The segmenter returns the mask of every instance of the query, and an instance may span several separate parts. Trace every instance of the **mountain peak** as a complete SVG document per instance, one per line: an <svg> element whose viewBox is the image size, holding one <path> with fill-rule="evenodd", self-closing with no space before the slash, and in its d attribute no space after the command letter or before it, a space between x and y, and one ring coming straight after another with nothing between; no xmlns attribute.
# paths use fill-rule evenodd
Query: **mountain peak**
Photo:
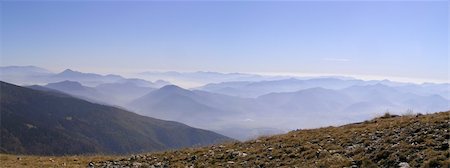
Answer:
<svg viewBox="0 0 450 168"><path fill-rule="evenodd" d="M74 75L79 74L81 73L70 69L65 69L65 70L59 73L58 75Z"/></svg>
<svg viewBox="0 0 450 168"><path fill-rule="evenodd" d="M83 89L84 87L81 83L74 81L67 80L63 81L54 83L50 83L46 85L46 87L53 88L58 88L75 89Z"/></svg>
<svg viewBox="0 0 450 168"><path fill-rule="evenodd" d="M184 89L178 86L174 85L166 85L161 88L151 92L145 96L143 97L150 96L160 96L177 95L189 95L193 94L190 90Z"/></svg>
<svg viewBox="0 0 450 168"><path fill-rule="evenodd" d="M67 69L55 75L54 77L59 77L67 79L82 78L99 78L103 76L97 74L91 73L87 73L71 70L73 69Z"/></svg>
<svg viewBox="0 0 450 168"><path fill-rule="evenodd" d="M72 73L77 72L70 69L66 69L62 72L60 73Z"/></svg>
<svg viewBox="0 0 450 168"><path fill-rule="evenodd" d="M184 89L178 86L174 85L167 85L165 86L164 86L158 90L173 91L174 91L178 90L183 91L187 89Z"/></svg>

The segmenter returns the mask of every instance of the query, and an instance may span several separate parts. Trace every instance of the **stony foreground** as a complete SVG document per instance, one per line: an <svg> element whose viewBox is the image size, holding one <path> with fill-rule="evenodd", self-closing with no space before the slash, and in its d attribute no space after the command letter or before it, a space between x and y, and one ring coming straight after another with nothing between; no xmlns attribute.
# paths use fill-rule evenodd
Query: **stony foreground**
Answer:
<svg viewBox="0 0 450 168"><path fill-rule="evenodd" d="M293 131L287 134L262 138L242 143L232 143L207 147L195 148L156 153L142 154L115 160L108 160L89 163L88 167L404 167L449 167L449 127L450 111L426 115L391 116L387 114L385 116L361 123L351 124L338 127L329 127L317 129Z"/></svg>

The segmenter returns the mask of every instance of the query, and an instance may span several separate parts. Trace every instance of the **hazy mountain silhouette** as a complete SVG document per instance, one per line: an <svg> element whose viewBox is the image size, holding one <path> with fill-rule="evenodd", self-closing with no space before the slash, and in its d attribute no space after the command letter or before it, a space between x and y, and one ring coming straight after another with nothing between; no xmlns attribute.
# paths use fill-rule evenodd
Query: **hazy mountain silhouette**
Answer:
<svg viewBox="0 0 450 168"><path fill-rule="evenodd" d="M356 85L341 89L326 89L318 87L298 90L293 92L270 93L254 98L243 98L196 90L192 91L175 86L167 86L151 92L126 106L144 115L182 122L200 128L208 128L237 139L244 140L255 136L255 130L271 129L275 131L265 131L265 133L282 132L286 130L297 128L311 128L329 125L335 125L358 121L370 118L384 111L400 114L411 110L416 112L439 111L450 109L450 101L445 99L438 95L425 96L402 92L394 87L378 84L372 85ZM314 84L325 86L326 81L331 81L327 80L308 80L308 87ZM266 86L275 87L280 81L269 84L265 83ZM253 85L258 88L263 84ZM333 86L339 88L347 85ZM289 79L293 81L301 82L300 80Z"/></svg>
<svg viewBox="0 0 450 168"><path fill-rule="evenodd" d="M110 102L115 104L116 105L125 105L130 102L136 99L141 97L155 89L156 88L149 87L149 85L146 85L139 82L133 82L125 81L127 82L119 83L107 83L101 84L95 87L96 90L100 93L109 97L113 97L115 101L116 102Z"/></svg>
<svg viewBox="0 0 450 168"><path fill-rule="evenodd" d="M16 75L23 75L27 76L38 75L51 74L51 72L50 71L43 68L38 67L34 66L2 66L4 67L0 67L1 74Z"/></svg>
<svg viewBox="0 0 450 168"><path fill-rule="evenodd" d="M189 124L194 123L198 123L193 126L198 126L198 124L205 124L213 122L217 122L219 118L223 117L224 112L219 109L209 106L205 104L201 101L200 102L196 100L198 96L193 92L179 87L174 85L168 85L156 90L155 90L136 100L130 103L129 106L142 114L158 118L179 121Z"/></svg>
<svg viewBox="0 0 450 168"><path fill-rule="evenodd" d="M408 83L395 82L387 80L382 80L380 81L376 80L366 81L354 79L346 79L327 77L329 78L323 78L301 79L294 78L278 80L252 81L237 81L233 82L211 83L196 89L233 96L250 97L254 98L266 94L276 92L294 92L300 90L318 87L337 90L353 86L361 86L381 84L385 86L392 87L400 91L411 92L420 95L430 95L437 94L446 98L450 97L450 84L424 84L420 85L416 84Z"/></svg>
<svg viewBox="0 0 450 168"><path fill-rule="evenodd" d="M84 84L88 86L95 86L104 83L109 83L121 80L125 79L124 78L118 75L102 75L91 73L86 73L70 70L72 69L67 69L51 77L53 81L61 81L66 80L77 81Z"/></svg>
<svg viewBox="0 0 450 168"><path fill-rule="evenodd" d="M285 78L285 77L273 76L275 77L264 76L252 74L240 73L231 73L209 72L205 71L189 72L183 72L169 71L167 72L144 72L136 74L141 78L154 81L157 80L165 80L173 82L173 83L182 84L189 87L196 87L211 83L227 82L234 81L250 81L271 80Z"/></svg>
<svg viewBox="0 0 450 168"><path fill-rule="evenodd" d="M2 138L1 151L10 153L52 155L92 153L133 153L210 144L230 139L214 132L193 128L180 123L161 120L143 116L117 108L88 102L68 95L55 92L47 92L21 87L0 81L1 91L0 101L1 113L1 132ZM75 83L72 87L78 87Z"/></svg>
<svg viewBox="0 0 450 168"><path fill-rule="evenodd" d="M350 96L359 103L365 104L366 108L361 108L361 106L355 106L358 108L354 109L349 107L344 111L354 113L371 113L382 110L381 108L386 108L383 110L394 111L401 111L412 110L420 112L440 111L445 110L450 108L450 101L446 99L439 95L433 94L431 93L422 95L418 95L414 93L402 91L399 87L391 87L381 84L374 84L376 85L354 86L342 90L340 91ZM368 107L376 107L372 109Z"/></svg>
<svg viewBox="0 0 450 168"><path fill-rule="evenodd" d="M68 80L78 82L86 86L94 87L100 84L109 83L133 83L139 86L146 87L160 88L162 86L170 84L169 82L163 80L159 80L155 81L155 83L141 79L133 78L125 78L119 75L110 74L108 75L103 75L92 73L86 73L68 69L56 74L47 70L43 68L32 66L8 66L4 67L0 67L0 74L1 80L10 82L15 84L22 85L30 85L52 83Z"/></svg>
<svg viewBox="0 0 450 168"><path fill-rule="evenodd" d="M162 77L174 77L173 79L196 82L219 81L230 81L226 82L208 84L195 90L188 90L175 86L165 86L170 83L161 80L152 82L136 78L125 78L115 75L102 75L90 73L84 73L71 70L66 70L58 74L50 74L47 80L66 79L76 79L77 84L53 88L68 94L94 102L126 107L147 116L182 122L195 127L211 129L225 135L242 140L255 137L259 134L279 132L297 128L309 128L355 122L373 117L384 111L400 114L409 111L425 113L431 111L441 111L450 109L449 100L450 84L435 84L431 83L417 84L397 82L386 80L375 80L367 81L343 77L294 78L278 77L269 77L256 75L235 73L197 72L184 73L176 72L159 72L145 73L145 76L156 80Z"/></svg>
<svg viewBox="0 0 450 168"><path fill-rule="evenodd" d="M84 86L78 82L72 81L63 81L55 83L50 83L44 86L45 87L56 90L75 96L89 101L98 103L114 105L119 100L115 100L115 97L112 97L102 93L96 90L95 88Z"/></svg>
<svg viewBox="0 0 450 168"><path fill-rule="evenodd" d="M209 84L197 89L213 92L229 95L235 96L246 97L257 97L266 94L276 92L294 92L299 90L320 87L328 89L340 89L355 85L365 84L363 80L346 80L334 78L325 78L303 79L290 78L290 79L263 81L251 82L247 81L233 82L226 82L213 84Z"/></svg>
<svg viewBox="0 0 450 168"><path fill-rule="evenodd" d="M4 81L7 81L13 83L25 84L29 85L36 84L45 83L47 78L51 75L53 74L53 73L43 68L32 66L3 66L5 67L0 67L0 79Z"/></svg>
<svg viewBox="0 0 450 168"><path fill-rule="evenodd" d="M278 129L267 127L262 127L262 125L246 121L248 119L252 117L265 106L258 106L256 101L252 99L247 99L223 95L201 91L193 91L184 89L174 85L169 85L154 91L153 91L129 104L127 107L141 114L158 118L177 121L196 127L213 130L227 136L242 140L255 137L263 134L272 133L281 133L282 131Z"/></svg>
<svg viewBox="0 0 450 168"><path fill-rule="evenodd" d="M265 104L270 104L281 111L286 111L285 114L292 114L293 111L298 111L303 113L314 114L316 115L322 113L326 112L339 111L350 104L354 101L349 96L338 91L328 89L318 88L312 88L310 89L301 90L296 92L274 93L269 94L258 97L258 100L263 102Z"/></svg>

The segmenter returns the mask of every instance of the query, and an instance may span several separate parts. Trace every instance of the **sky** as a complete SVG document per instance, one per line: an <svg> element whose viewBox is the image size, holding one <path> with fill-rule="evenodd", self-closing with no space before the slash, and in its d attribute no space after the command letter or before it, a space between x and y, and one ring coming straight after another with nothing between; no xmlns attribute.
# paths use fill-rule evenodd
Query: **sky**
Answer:
<svg viewBox="0 0 450 168"><path fill-rule="evenodd" d="M175 1L169 2L153 1L3 1L0 4L0 65L33 65L53 70L61 70L70 68L82 71L115 73L151 70L170 71L194 71L247 72L267 74L294 74L347 75L393 79L407 79L424 82L450 82L448 43L449 1L372 1L368 2L346 1L248 1L244 2L232 1Z"/></svg>

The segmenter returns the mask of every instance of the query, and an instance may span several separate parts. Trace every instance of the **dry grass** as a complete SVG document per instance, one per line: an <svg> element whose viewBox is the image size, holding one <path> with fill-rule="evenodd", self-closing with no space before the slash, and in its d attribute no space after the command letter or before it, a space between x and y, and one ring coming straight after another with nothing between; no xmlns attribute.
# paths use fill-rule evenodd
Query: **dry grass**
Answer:
<svg viewBox="0 0 450 168"><path fill-rule="evenodd" d="M117 158L119 156L103 156L97 155L89 156L85 155L73 156L57 156L59 157L51 156L29 156L4 154L0 154L0 167L5 168L14 168L18 167L39 168L68 167L83 167L83 168L87 166L89 162L94 161L108 160L109 159Z"/></svg>
<svg viewBox="0 0 450 168"><path fill-rule="evenodd" d="M448 167L450 162L449 157L449 136L450 111L418 116L414 115L396 116L387 115L368 121L336 127L330 127L314 129L292 131L286 134L268 137L264 137L242 143L231 143L199 148L189 148L178 150L143 154L128 156L74 156L52 157L1 155L0 167L86 167L91 161L95 163L96 167L109 167L113 166L126 167L214 167L396 167L401 163L407 163L412 167Z"/></svg>
<svg viewBox="0 0 450 168"><path fill-rule="evenodd" d="M200 148L192 148L180 150L138 155L126 158L99 162L95 165L108 167L114 165L137 167L188 167L192 166L197 167L396 167L401 163L407 163L412 167L448 167L450 162L449 157L449 132L450 112L442 112L440 113L417 116L412 115L404 116L387 115L368 121L336 127L330 127L315 129L293 131L287 134L262 138L242 143L232 143Z"/></svg>

